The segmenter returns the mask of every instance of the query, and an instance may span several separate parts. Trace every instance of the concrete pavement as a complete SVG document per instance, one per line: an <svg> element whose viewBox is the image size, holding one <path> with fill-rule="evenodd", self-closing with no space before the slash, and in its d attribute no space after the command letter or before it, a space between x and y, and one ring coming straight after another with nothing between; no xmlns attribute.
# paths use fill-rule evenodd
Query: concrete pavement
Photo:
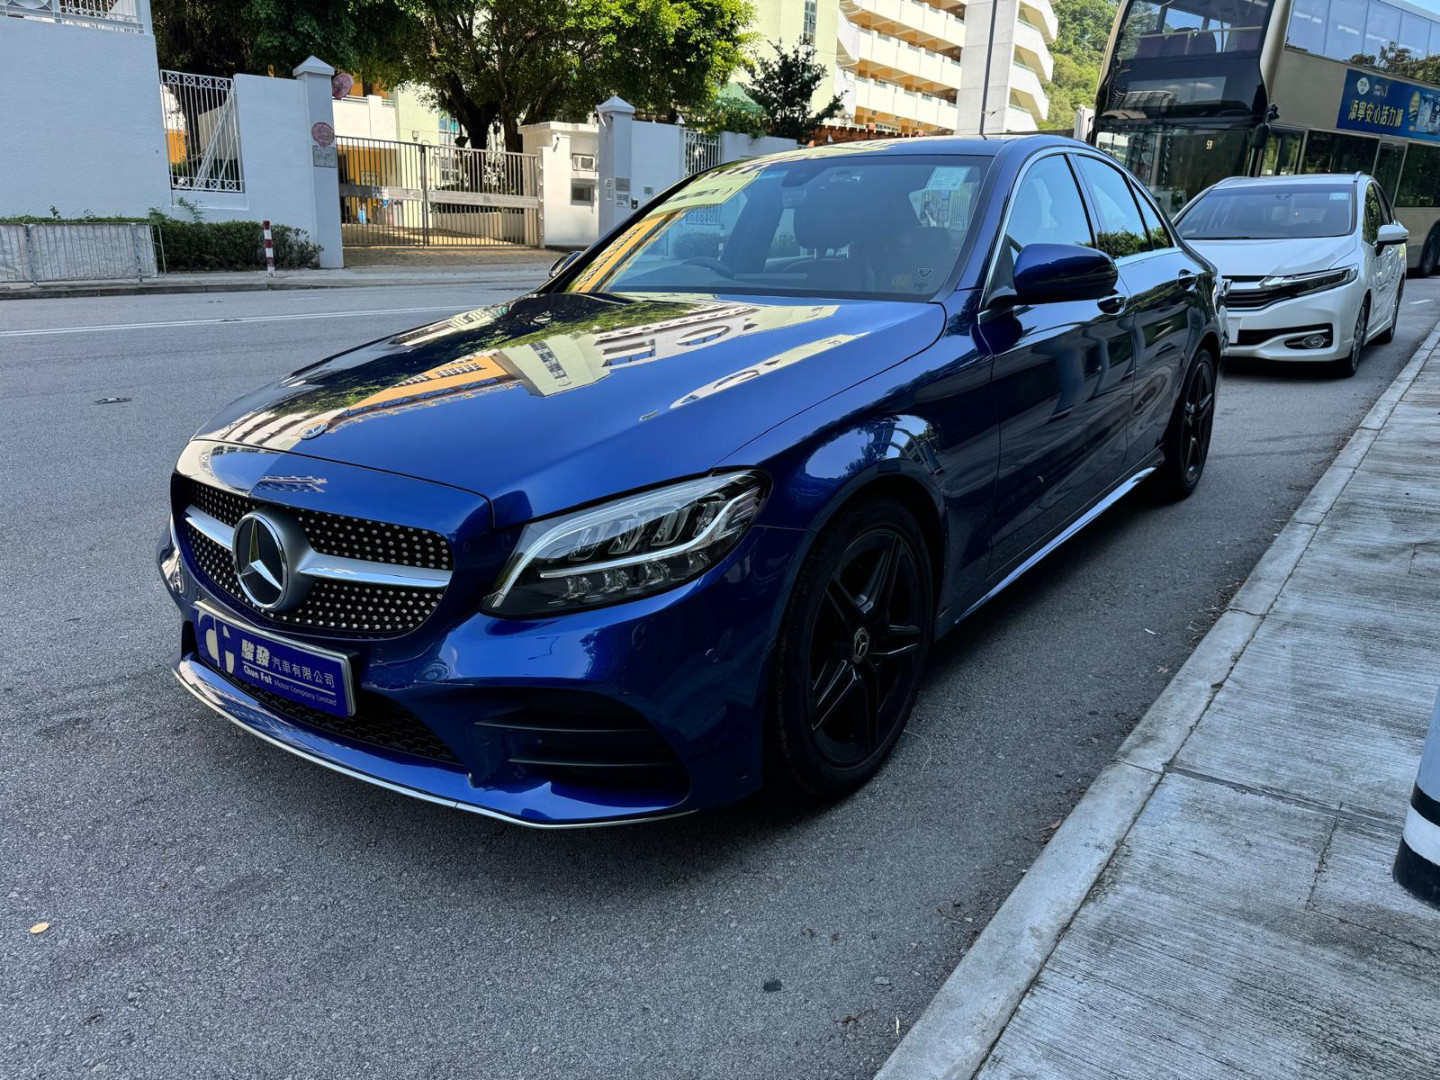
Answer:
<svg viewBox="0 0 1440 1080"><path fill-rule="evenodd" d="M1440 915L1400 890L1390 876L1440 669L1440 332L1437 326L1319 481L1215 625L1076 808L878 1075L880 1080L1086 1080L1092 1078L1432 1078L1440 1074Z"/></svg>

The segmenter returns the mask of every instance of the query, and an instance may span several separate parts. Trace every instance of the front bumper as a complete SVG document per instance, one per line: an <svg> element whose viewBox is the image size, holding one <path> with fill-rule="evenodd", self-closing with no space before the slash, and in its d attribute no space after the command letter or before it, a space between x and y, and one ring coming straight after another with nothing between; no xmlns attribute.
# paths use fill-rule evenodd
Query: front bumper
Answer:
<svg viewBox="0 0 1440 1080"><path fill-rule="evenodd" d="M1364 291L1357 283L1287 300L1282 300L1258 309L1226 307L1226 356L1278 361L1323 362L1341 359L1349 354L1353 343L1353 332ZM1319 348L1302 346L1301 341L1313 335L1323 335L1329 343Z"/></svg>
<svg viewBox="0 0 1440 1080"><path fill-rule="evenodd" d="M328 768L418 798L521 824L544 827L611 824L684 813L738 799L758 788L768 660L795 551L803 533L757 525L723 562L694 582L646 600L544 620L506 620L475 613L446 617L444 608L411 634L374 641L285 633L294 643L345 652L354 674L357 722L336 724L228 677L205 654L196 626L207 605L233 620L259 625L249 612L199 574L172 530L159 547L160 572L181 614L181 645L173 668L180 682L203 703L268 742ZM422 739L377 737L376 709L392 722L423 725ZM410 752L429 738L443 749Z"/></svg>

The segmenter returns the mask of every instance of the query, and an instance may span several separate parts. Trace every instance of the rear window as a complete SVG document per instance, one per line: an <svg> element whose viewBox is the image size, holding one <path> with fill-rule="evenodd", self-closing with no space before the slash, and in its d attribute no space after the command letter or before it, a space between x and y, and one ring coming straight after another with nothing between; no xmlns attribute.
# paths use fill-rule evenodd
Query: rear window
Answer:
<svg viewBox="0 0 1440 1080"><path fill-rule="evenodd" d="M1215 188L1201 195L1185 211L1175 227L1181 236L1190 240L1319 238L1348 235L1354 226L1354 184L1346 183L1331 185L1240 185Z"/></svg>

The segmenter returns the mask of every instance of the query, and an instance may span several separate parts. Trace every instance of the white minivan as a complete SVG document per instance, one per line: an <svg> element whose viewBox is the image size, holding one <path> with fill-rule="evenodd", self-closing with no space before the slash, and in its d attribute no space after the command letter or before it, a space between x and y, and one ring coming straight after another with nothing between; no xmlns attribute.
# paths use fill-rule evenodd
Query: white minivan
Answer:
<svg viewBox="0 0 1440 1080"><path fill-rule="evenodd" d="M1224 280L1228 357L1328 362L1337 376L1354 375L1366 342L1391 340L1398 317L1404 285L1408 232L1397 220L1381 184L1366 174L1310 175L1226 179L1200 193L1182 209L1175 222L1178 233L1217 269Z"/></svg>

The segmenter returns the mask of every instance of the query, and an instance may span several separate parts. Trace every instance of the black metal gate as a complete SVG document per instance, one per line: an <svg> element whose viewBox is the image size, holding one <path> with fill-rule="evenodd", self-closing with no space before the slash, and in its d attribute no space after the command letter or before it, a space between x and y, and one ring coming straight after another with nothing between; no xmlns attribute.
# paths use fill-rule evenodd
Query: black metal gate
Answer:
<svg viewBox="0 0 1440 1080"><path fill-rule="evenodd" d="M364 138L340 137L337 142L343 243L348 246L443 245L508 245L541 246L540 166L536 155Z"/></svg>

